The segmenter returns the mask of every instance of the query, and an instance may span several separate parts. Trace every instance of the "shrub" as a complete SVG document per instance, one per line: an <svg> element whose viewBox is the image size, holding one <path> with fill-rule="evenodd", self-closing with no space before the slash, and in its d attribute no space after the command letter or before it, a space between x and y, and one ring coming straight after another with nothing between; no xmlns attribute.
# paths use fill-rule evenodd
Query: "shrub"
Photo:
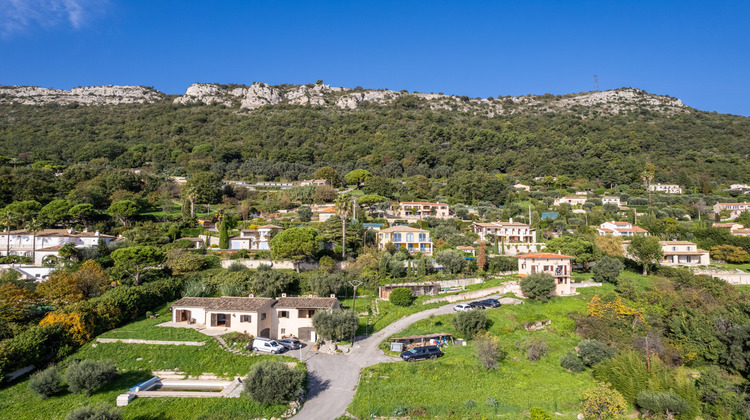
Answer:
<svg viewBox="0 0 750 420"><path fill-rule="evenodd" d="M319 311L314 314L313 319L313 325L317 333L323 337L334 341L338 341L352 337L356 331L359 321L357 314L349 310L335 309L331 311Z"/></svg>
<svg viewBox="0 0 750 420"><path fill-rule="evenodd" d="M116 376L116 367L112 362L88 360L74 363L69 366L65 374L65 381L67 382L69 390L73 393L80 393L85 391L88 398L93 391L110 381Z"/></svg>
<svg viewBox="0 0 750 420"><path fill-rule="evenodd" d="M393 304L397 306L406 307L411 305L414 300L411 289L403 287L397 288L392 291L389 297L389 301Z"/></svg>
<svg viewBox="0 0 750 420"><path fill-rule="evenodd" d="M435 254L435 262L443 267L443 271L450 274L458 273L462 271L465 265L466 261L461 253L453 249L449 249L445 250L439 251Z"/></svg>
<svg viewBox="0 0 750 420"><path fill-rule="evenodd" d="M520 280L520 287L525 296L529 298L538 300L543 302L547 302L551 293L555 288L555 280L553 276L545 273L534 273L525 277Z"/></svg>
<svg viewBox="0 0 750 420"><path fill-rule="evenodd" d="M182 296L185 297L202 297L207 296L211 294L210 288L206 285L204 281L197 279L192 279L186 282L184 286Z"/></svg>
<svg viewBox="0 0 750 420"><path fill-rule="evenodd" d="M298 398L303 391L302 386L306 376L304 371L290 367L286 364L275 360L264 360L253 365L245 381L244 392L249 395L251 399L261 404L271 404L294 400Z"/></svg>
<svg viewBox="0 0 750 420"><path fill-rule="evenodd" d="M594 339L587 339L581 341L578 345L578 352L582 361L586 366L591 367L601 362L614 356L615 354L615 350Z"/></svg>
<svg viewBox="0 0 750 420"><path fill-rule="evenodd" d="M537 361L544 357L548 354L548 347L545 341L541 339L535 337L530 340L527 346L527 356L528 360L533 361Z"/></svg>
<svg viewBox="0 0 750 420"><path fill-rule="evenodd" d="M623 412L627 407L627 403L621 394L607 385L599 382L595 388L588 390L583 393L583 406L582 408L585 419L590 419L605 420L618 418L619 414Z"/></svg>
<svg viewBox="0 0 750 420"><path fill-rule="evenodd" d="M453 317L452 322L456 330L467 338L471 338L481 331L488 329L490 322L485 313L479 310L473 310L475 311L461 312Z"/></svg>
<svg viewBox="0 0 750 420"><path fill-rule="evenodd" d="M481 364L485 369L487 371L491 369L497 369L498 365L498 359L500 358L501 352L498 338L485 331L486 332L479 333L474 339L472 344L479 360Z"/></svg>
<svg viewBox="0 0 750 420"><path fill-rule="evenodd" d="M572 372L576 373L581 372L585 370L585 366L574 350L571 349L560 357L560 362L562 367Z"/></svg>
<svg viewBox="0 0 750 420"><path fill-rule="evenodd" d="M640 409L645 411L650 414L668 414L677 415L691 411L687 401L670 389L669 391L665 392L642 391L637 395L636 404Z"/></svg>
<svg viewBox="0 0 750 420"><path fill-rule="evenodd" d="M62 379L60 369L56 366L52 366L43 371L38 372L32 376L29 382L29 389L44 399L59 393L63 388Z"/></svg>
<svg viewBox="0 0 750 420"><path fill-rule="evenodd" d="M86 406L76 409L68 414L65 420L120 420L122 417L121 410L103 403L95 406Z"/></svg>
<svg viewBox="0 0 750 420"><path fill-rule="evenodd" d="M607 256L605 256L592 268L593 276L593 281L616 284L619 275L625 267L619 259Z"/></svg>
<svg viewBox="0 0 750 420"><path fill-rule="evenodd" d="M534 407L529 410L530 420L552 420L553 418L551 415L541 408L537 407Z"/></svg>

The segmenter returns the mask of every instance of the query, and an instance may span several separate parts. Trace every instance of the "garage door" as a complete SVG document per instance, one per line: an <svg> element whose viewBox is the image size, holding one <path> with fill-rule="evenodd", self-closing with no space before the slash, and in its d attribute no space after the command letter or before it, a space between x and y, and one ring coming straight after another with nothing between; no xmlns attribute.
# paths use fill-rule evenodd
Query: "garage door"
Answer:
<svg viewBox="0 0 750 420"><path fill-rule="evenodd" d="M312 327L302 327L304 328L299 328L298 335L299 333L299 339L305 341L310 341L311 339L311 334L314 330L314 328Z"/></svg>

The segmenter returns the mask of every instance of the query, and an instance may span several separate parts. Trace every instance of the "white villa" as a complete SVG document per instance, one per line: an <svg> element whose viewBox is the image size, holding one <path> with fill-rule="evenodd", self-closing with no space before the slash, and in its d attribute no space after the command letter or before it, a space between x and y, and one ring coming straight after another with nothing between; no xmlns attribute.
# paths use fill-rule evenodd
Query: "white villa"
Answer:
<svg viewBox="0 0 750 420"><path fill-rule="evenodd" d="M315 339L312 317L315 312L321 310L330 310L341 307L334 295L327 298L313 296L291 297L282 294L281 298L239 297L222 297L218 298L186 297L179 300L172 305L172 322L177 323L186 323L210 329L219 329L250 334L257 337L265 337L277 339L293 336L303 340L310 341Z"/></svg>
<svg viewBox="0 0 750 420"><path fill-rule="evenodd" d="M553 201L553 206L558 206L562 204L568 204L571 206L582 205L589 199L585 196L564 196L566 197L555 198L554 203Z"/></svg>
<svg viewBox="0 0 750 420"><path fill-rule="evenodd" d="M300 182L300 186L315 186L330 185L330 183L325 179L313 179L309 180L304 180Z"/></svg>
<svg viewBox="0 0 750 420"><path fill-rule="evenodd" d="M240 231L240 235L229 236L229 249L234 250L246 249L247 250L270 250L270 239L284 228L274 225L266 225L253 229L245 229ZM196 248L202 247L204 243L208 246L219 244L219 238L215 236L200 235L198 238L184 238L195 243Z"/></svg>
<svg viewBox="0 0 750 420"><path fill-rule="evenodd" d="M488 241L488 235L492 235L507 243L531 243L535 242L536 236L536 230L529 227L529 225L521 223L514 223L512 220L508 222L494 222L482 223L476 222L472 224L472 230L479 235L481 241Z"/></svg>
<svg viewBox="0 0 750 420"><path fill-rule="evenodd" d="M602 202L602 205L611 204L617 205L619 208L621 205L620 198L615 196L605 196L601 198Z"/></svg>
<svg viewBox="0 0 750 420"><path fill-rule="evenodd" d="M649 191L656 192L661 192L669 194L682 194L682 189L679 185L671 184L664 184L656 183L658 184L649 185Z"/></svg>
<svg viewBox="0 0 750 420"><path fill-rule="evenodd" d="M86 231L80 232L70 229L46 229L36 232L29 232L25 230L6 231L0 232L0 256L15 255L29 257L35 256L34 266L41 266L46 256L58 256L60 248L69 243L74 243L76 247L83 248L97 246L100 240L107 244L114 240L114 236L100 234L99 231L91 232Z"/></svg>
<svg viewBox="0 0 750 420"><path fill-rule="evenodd" d="M642 235L647 236L649 235L648 231L644 229L627 222L610 221L601 224L597 231L598 235L605 235L610 234L614 236L630 237L631 236Z"/></svg>

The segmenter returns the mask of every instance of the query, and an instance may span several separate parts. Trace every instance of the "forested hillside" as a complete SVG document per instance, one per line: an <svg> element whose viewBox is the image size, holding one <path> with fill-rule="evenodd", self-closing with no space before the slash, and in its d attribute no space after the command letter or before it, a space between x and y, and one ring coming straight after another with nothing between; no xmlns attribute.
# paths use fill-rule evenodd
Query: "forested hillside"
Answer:
<svg viewBox="0 0 750 420"><path fill-rule="evenodd" d="M534 176L559 175L588 179L603 186L638 183L647 160L656 166L655 182L673 182L688 188L705 184L749 181L750 118L703 112L687 108L682 112L662 112L645 106L616 115L578 106L559 112L533 112L528 110L490 117L470 112L430 108L430 101L415 95L402 95L388 104L360 103L356 110L344 110L331 106L268 105L249 111L220 105L176 104L169 100L140 104L82 106L77 104L22 105L6 103L0 104L0 150L4 158L29 163L45 159L64 166L104 157L120 168L133 168L151 164L158 174L181 175L210 169L225 178L297 180L311 176L319 167L330 165L343 174L355 168L369 169L373 174L391 178L421 174L431 178L446 178L459 171L474 170L492 174L507 173L522 179Z"/></svg>

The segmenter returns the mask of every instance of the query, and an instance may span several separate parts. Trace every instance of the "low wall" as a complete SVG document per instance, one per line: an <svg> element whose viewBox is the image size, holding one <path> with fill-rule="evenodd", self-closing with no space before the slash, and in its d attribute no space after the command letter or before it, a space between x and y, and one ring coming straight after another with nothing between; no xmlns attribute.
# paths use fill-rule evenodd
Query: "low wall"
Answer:
<svg viewBox="0 0 750 420"><path fill-rule="evenodd" d="M707 275L713 277L718 278L725 281L730 284L735 285L746 285L750 284L750 273L741 272L733 271L716 271L696 270L694 273L698 275Z"/></svg>
<svg viewBox="0 0 750 420"><path fill-rule="evenodd" d="M499 286L456 294L452 294L424 301L423 304L427 304L437 302L447 302L452 303L465 300L471 300L495 294L499 294L512 293L516 295L521 296L520 286L515 282L509 282Z"/></svg>

